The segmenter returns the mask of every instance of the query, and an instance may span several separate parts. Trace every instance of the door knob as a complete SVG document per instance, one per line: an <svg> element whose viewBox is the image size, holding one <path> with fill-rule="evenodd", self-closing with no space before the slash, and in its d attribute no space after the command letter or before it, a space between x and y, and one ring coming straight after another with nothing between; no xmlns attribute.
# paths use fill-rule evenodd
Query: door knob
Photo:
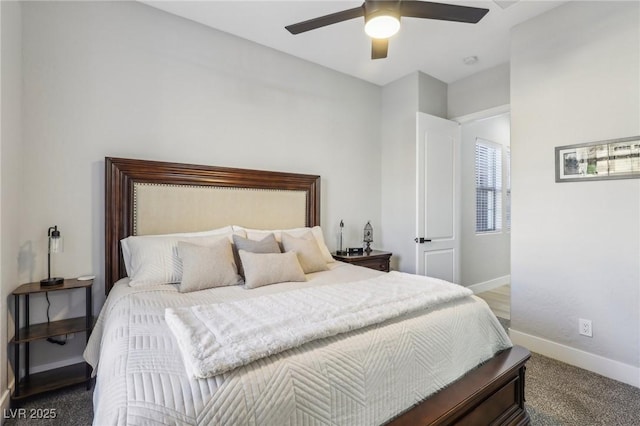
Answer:
<svg viewBox="0 0 640 426"><path fill-rule="evenodd" d="M426 239L423 237L416 237L414 241L421 244L427 242L431 242L431 239Z"/></svg>

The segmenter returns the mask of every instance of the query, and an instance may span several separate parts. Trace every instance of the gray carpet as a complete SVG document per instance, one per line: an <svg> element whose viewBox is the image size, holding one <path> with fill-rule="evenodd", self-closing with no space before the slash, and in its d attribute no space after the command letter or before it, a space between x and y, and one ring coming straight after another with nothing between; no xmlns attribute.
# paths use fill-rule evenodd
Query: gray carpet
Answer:
<svg viewBox="0 0 640 426"><path fill-rule="evenodd" d="M4 425L8 426L13 425L34 425L38 426L43 425L52 426L56 425L75 426L86 426L92 424L93 414L93 409L92 400L93 390L87 391L86 386L83 384L57 391L53 391L39 396L33 397L25 401L19 408L24 408L26 416L29 417L32 413L36 418L39 414L36 410L40 409L47 410L55 409L55 419L19 418L11 418L11 412L4 412L4 418L10 418L5 421ZM12 412L16 413L16 407Z"/></svg>
<svg viewBox="0 0 640 426"><path fill-rule="evenodd" d="M527 366L526 379L526 406L533 425L540 426L585 426L606 425L629 426L640 425L640 389L627 385L537 354L533 354ZM11 419L6 421L5 425L61 425L70 426L91 424L92 414L92 391L86 391L84 385L36 397L22 406L28 410L42 408L55 408L57 415L56 420L25 420Z"/></svg>
<svg viewBox="0 0 640 426"><path fill-rule="evenodd" d="M640 389L604 377L563 363L538 354L534 354L527 364L525 388L526 406L533 425L547 426L564 425L620 425L629 426L640 425Z"/></svg>

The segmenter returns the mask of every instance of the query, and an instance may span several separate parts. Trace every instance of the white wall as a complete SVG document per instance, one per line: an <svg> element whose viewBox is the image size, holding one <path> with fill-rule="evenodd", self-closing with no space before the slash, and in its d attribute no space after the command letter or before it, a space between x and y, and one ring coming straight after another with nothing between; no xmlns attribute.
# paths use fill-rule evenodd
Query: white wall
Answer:
<svg viewBox="0 0 640 426"><path fill-rule="evenodd" d="M475 146L477 137L503 145L503 166L506 166L507 155L506 150L510 144L510 121L508 112L500 115L467 123L462 124L461 129L461 265L461 284L466 286L484 283L510 275L510 233L506 227L506 203L504 197L506 193L506 186L503 187L503 229L499 232L476 234L475 153ZM504 170L503 177L507 177Z"/></svg>
<svg viewBox="0 0 640 426"><path fill-rule="evenodd" d="M511 53L512 170L513 198L512 255L512 336L518 342L528 341L531 349L551 353L551 347L568 362L584 359L594 361L590 367L640 387L640 183L639 179L569 183L554 183L554 147L563 145L640 135L640 4L636 2L571 2L516 27L512 32ZM578 336L578 317L593 320L593 338ZM603 370L613 365L614 374Z"/></svg>
<svg viewBox="0 0 640 426"><path fill-rule="evenodd" d="M447 95L447 117L454 118L508 104L510 96L510 67L509 63L505 63L477 73L449 84Z"/></svg>
<svg viewBox="0 0 640 426"><path fill-rule="evenodd" d="M21 201L21 189L22 151L21 147L22 133L22 113L21 6L19 2L1 1L0 6L0 76L0 109L0 236L0 313L0 341L6 343L9 336L13 336L14 324L8 309L12 303L11 291L18 287L17 264L18 252L20 244L19 233L19 217ZM13 348L5 344L0 353L0 408L8 408L9 401L6 386L8 380L14 376L7 369L7 351Z"/></svg>
<svg viewBox="0 0 640 426"><path fill-rule="evenodd" d="M94 292L99 306L103 299L104 253L104 156L114 156L317 174L322 175L322 222L330 249L334 247L340 218L347 224L347 245L361 244L361 230L368 219L379 230L380 218L380 89L376 86L135 2L25 2L23 6L24 144L25 166L19 176L25 187L20 213L19 244L21 248L19 282L40 280L46 272L46 228L56 223L65 238L65 252L53 259L53 273L70 277L94 272L98 277ZM53 318L84 312L82 292L72 295L51 295ZM51 345L41 348L34 347L34 364L42 362L37 353L72 350ZM44 321L44 305L33 301L32 322Z"/></svg>
<svg viewBox="0 0 640 426"><path fill-rule="evenodd" d="M392 269L415 273L416 201L416 112L420 111L434 115L446 113L446 84L428 75L416 72L382 87L382 108L381 131L382 136L381 155L381 220L382 248L393 253L391 264Z"/></svg>
<svg viewBox="0 0 640 426"><path fill-rule="evenodd" d="M427 74L418 71L418 107L417 111L443 118L447 118L447 97L449 86L445 83Z"/></svg>

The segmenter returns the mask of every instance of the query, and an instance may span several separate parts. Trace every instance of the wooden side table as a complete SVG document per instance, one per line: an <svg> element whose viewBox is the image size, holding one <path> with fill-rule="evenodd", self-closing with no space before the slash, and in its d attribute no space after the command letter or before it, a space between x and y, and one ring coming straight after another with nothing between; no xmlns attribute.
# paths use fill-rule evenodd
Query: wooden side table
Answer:
<svg viewBox="0 0 640 426"><path fill-rule="evenodd" d="M332 254L333 258L340 261L372 269L388 272L390 271L390 258L393 254L390 252L373 250L369 253L364 252L362 255L342 255Z"/></svg>
<svg viewBox="0 0 640 426"><path fill-rule="evenodd" d="M91 377L91 366L85 362L32 374L29 371L29 342L67 334L85 332L87 341L94 324L94 319L92 313L92 290L93 280L82 281L75 279L65 279L62 285L49 287L41 287L40 282L24 284L13 291L15 307L15 335L10 342L14 347L14 374L16 378L16 384L11 400L18 400L48 391L86 382L89 390ZM86 304L85 316L35 324L29 324L29 298L31 294L79 289L83 288L86 292L85 300ZM20 327L20 299L22 295L25 300L24 326ZM21 347L24 347L24 376L20 379Z"/></svg>

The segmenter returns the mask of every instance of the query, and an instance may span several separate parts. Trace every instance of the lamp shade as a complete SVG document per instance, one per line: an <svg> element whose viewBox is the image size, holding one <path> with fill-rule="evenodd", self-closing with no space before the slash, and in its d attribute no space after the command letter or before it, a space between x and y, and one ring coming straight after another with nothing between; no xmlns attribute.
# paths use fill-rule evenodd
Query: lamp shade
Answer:
<svg viewBox="0 0 640 426"><path fill-rule="evenodd" d="M49 253L60 253L64 251L63 243L63 239L61 235L59 230L57 230L57 225L52 232L49 238Z"/></svg>

